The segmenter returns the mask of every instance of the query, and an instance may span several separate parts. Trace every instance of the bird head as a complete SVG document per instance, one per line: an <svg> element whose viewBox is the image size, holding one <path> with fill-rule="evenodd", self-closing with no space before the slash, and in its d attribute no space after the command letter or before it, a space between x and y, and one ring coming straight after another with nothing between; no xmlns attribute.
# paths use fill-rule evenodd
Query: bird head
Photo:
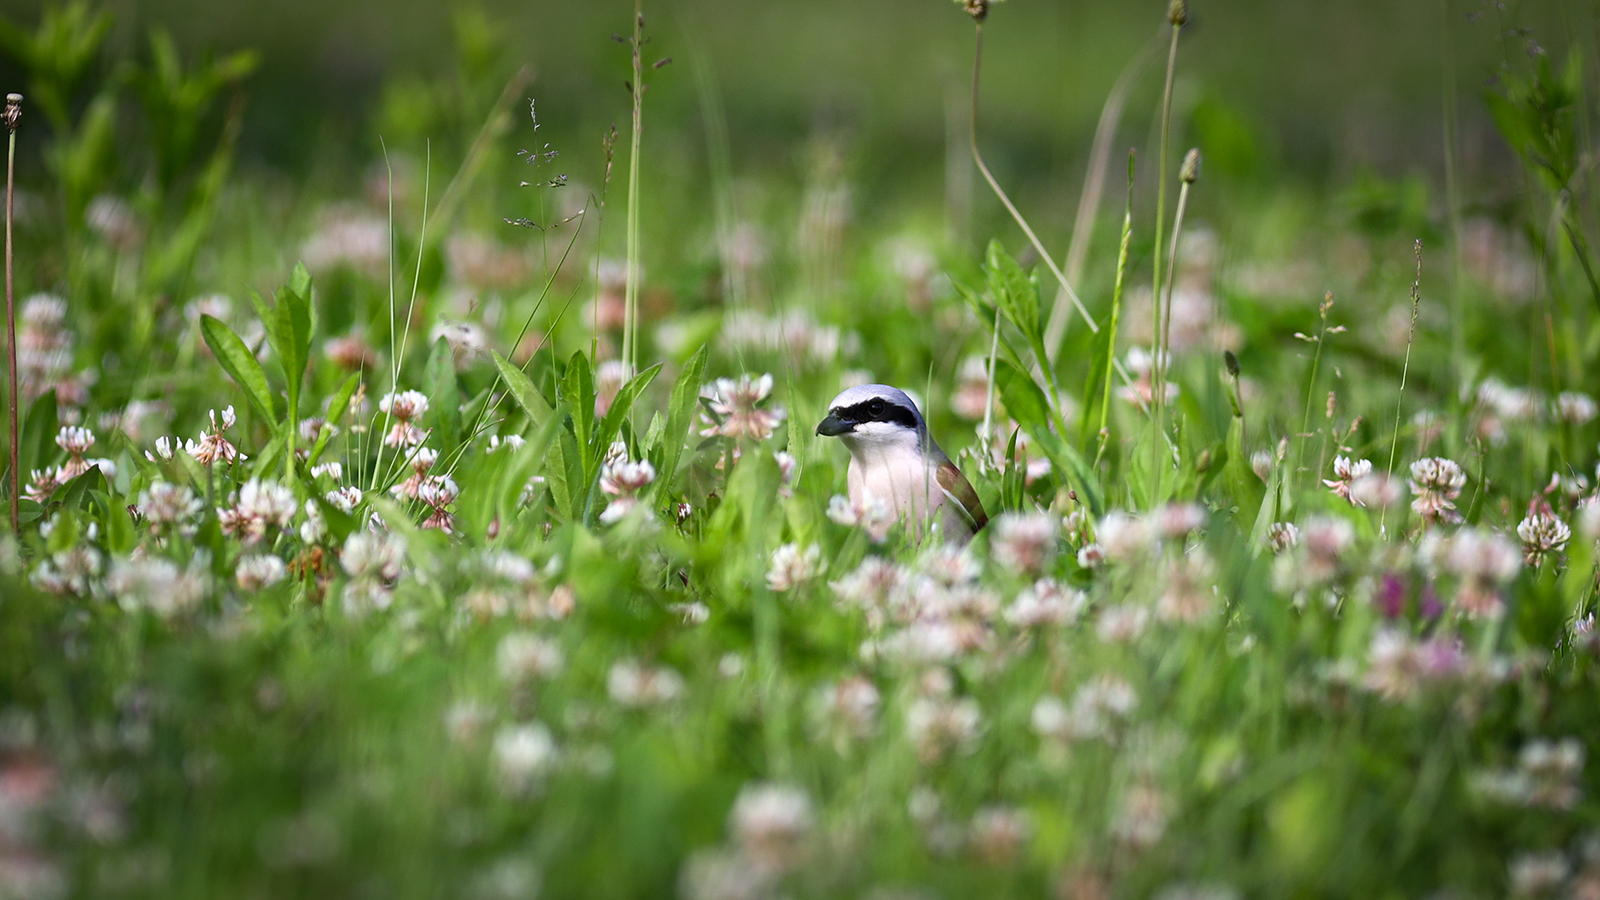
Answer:
<svg viewBox="0 0 1600 900"><path fill-rule="evenodd" d="M850 388L841 393L830 403L828 415L817 426L816 433L824 436L839 437L849 446L869 444L904 444L918 446L926 441L926 424L914 401L902 390L882 384L870 384Z"/></svg>

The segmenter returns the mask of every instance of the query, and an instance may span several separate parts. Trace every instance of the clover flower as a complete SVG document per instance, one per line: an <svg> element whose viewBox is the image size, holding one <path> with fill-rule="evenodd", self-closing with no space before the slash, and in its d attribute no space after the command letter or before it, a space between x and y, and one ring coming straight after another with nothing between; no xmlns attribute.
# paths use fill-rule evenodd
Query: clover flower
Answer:
<svg viewBox="0 0 1600 900"><path fill-rule="evenodd" d="M765 407L765 402L770 396L773 385L773 376L769 373L756 378L747 373L737 379L721 378L705 388L701 395L713 420L700 433L705 436L721 436L739 440L765 441L786 418L786 411L779 406Z"/></svg>
<svg viewBox="0 0 1600 900"><path fill-rule="evenodd" d="M809 796L797 786L770 782L747 784L741 789L730 812L729 828L746 858L769 872L782 872L794 868L800 861L804 843L814 824L814 816Z"/></svg>
<svg viewBox="0 0 1600 900"><path fill-rule="evenodd" d="M624 455L619 459L615 459L603 465L600 478L600 487L603 492L614 498L600 515L600 521L605 524L613 524L619 521L639 505L640 501L637 495L655 480L656 474L654 466L647 460L633 461Z"/></svg>
<svg viewBox="0 0 1600 900"><path fill-rule="evenodd" d="M427 396L415 390L388 393L380 400L379 410L393 420L389 431L384 438L385 445L407 447L420 445L426 437L426 433L414 423L426 414L430 404Z"/></svg>
<svg viewBox="0 0 1600 900"><path fill-rule="evenodd" d="M786 543L775 550L772 555L770 568L766 576L766 582L769 589L776 592L786 592L816 577L821 572L821 552L819 547L812 545L803 548L796 543Z"/></svg>
<svg viewBox="0 0 1600 900"><path fill-rule="evenodd" d="M298 507L292 490L276 482L251 479L239 490L233 507L218 512L223 532L239 538L247 545L255 545L263 540L269 527L288 528Z"/></svg>
<svg viewBox="0 0 1600 900"><path fill-rule="evenodd" d="M220 417L216 410L211 410L209 416L212 427L210 431L202 431L199 442L185 441L185 451L200 464L208 467L219 461L229 465L246 457L224 436L224 432L236 423L235 408L230 405L221 412Z"/></svg>
<svg viewBox="0 0 1600 900"><path fill-rule="evenodd" d="M1453 524L1462 521L1453 501L1458 498L1466 480L1466 475L1458 464L1448 459L1435 457L1415 461L1410 468L1410 488L1415 498L1412 502L1412 509L1430 524Z"/></svg>
<svg viewBox="0 0 1600 900"><path fill-rule="evenodd" d="M1541 498L1537 503L1537 507L1517 525L1517 534L1522 542L1524 554L1523 563L1530 567L1538 567L1547 556L1559 553L1564 550L1572 535L1571 528L1553 513L1548 503Z"/></svg>
<svg viewBox="0 0 1600 900"><path fill-rule="evenodd" d="M1012 513L1001 514L995 520L991 547L994 561L1006 569L1014 570L1024 576L1038 575L1048 564L1055 553L1059 521L1056 516L1044 513Z"/></svg>
<svg viewBox="0 0 1600 900"><path fill-rule="evenodd" d="M1332 493L1356 506L1364 505L1359 498L1352 494L1352 484L1358 480L1371 474L1373 465L1370 460L1362 459L1353 461L1347 456L1337 455L1333 463L1334 479L1322 481L1324 485L1331 489Z"/></svg>

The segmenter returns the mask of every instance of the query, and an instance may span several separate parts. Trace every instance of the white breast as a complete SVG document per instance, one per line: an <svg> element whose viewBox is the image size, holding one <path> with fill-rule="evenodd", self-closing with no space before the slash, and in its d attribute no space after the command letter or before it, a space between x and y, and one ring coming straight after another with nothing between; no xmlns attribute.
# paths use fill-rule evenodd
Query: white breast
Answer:
<svg viewBox="0 0 1600 900"><path fill-rule="evenodd" d="M851 459L847 474L847 485L852 506L864 507L869 497L888 504L915 535L924 532L932 515L943 512L939 519L943 533L949 538L960 540L970 536L971 528L953 507L947 508L947 496L936 480L936 469L915 448L863 442L851 447Z"/></svg>

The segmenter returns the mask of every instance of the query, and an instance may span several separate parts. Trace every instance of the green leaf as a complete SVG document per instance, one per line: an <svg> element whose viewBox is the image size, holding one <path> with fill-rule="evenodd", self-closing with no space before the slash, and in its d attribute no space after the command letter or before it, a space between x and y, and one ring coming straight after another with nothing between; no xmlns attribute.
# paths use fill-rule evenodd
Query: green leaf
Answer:
<svg viewBox="0 0 1600 900"><path fill-rule="evenodd" d="M1047 358L1044 352L1040 295L1037 282L1029 277L996 240L991 240L986 253L985 267L989 288L997 303L1006 316L1022 333L1041 362Z"/></svg>
<svg viewBox="0 0 1600 900"><path fill-rule="evenodd" d="M1224 470L1226 485L1230 501L1242 516L1260 508L1264 489L1261 479L1252 470L1249 455L1244 448L1244 417L1232 417L1226 439L1227 459Z"/></svg>
<svg viewBox="0 0 1600 900"><path fill-rule="evenodd" d="M308 275L305 292L288 287L278 293L276 310L279 320L279 332L284 344L280 359L291 396L298 396L300 386L308 366L313 340L313 318ZM301 265L296 271L297 275L305 273Z"/></svg>
<svg viewBox="0 0 1600 900"><path fill-rule="evenodd" d="M578 352L570 359L566 370L561 400L572 420L574 436L581 451L588 448L594 431L594 410L595 394L589 362L582 352Z"/></svg>
<svg viewBox="0 0 1600 900"><path fill-rule="evenodd" d="M442 452L452 450L460 443L462 426L460 394L456 378L453 353L447 341L442 337L434 342L425 370L424 389L429 398L429 408L424 420L425 427L431 428Z"/></svg>
<svg viewBox="0 0 1600 900"><path fill-rule="evenodd" d="M360 373L352 373L334 395L328 407L327 420L330 426L342 420L348 408L353 395L360 382ZM324 429L317 437L307 462L308 467L317 465L334 430L330 427Z"/></svg>
<svg viewBox="0 0 1600 900"><path fill-rule="evenodd" d="M518 367L497 352L491 351L494 363L501 378L507 386L513 398L536 427L543 425L553 417L553 410L528 376Z"/></svg>
<svg viewBox="0 0 1600 900"><path fill-rule="evenodd" d="M661 371L662 365L658 363L628 381L619 391L602 422L591 452L597 466L610 445L617 437L639 395L643 392Z"/></svg>
<svg viewBox="0 0 1600 900"><path fill-rule="evenodd" d="M19 450L19 477L25 482L33 469L42 468L59 452L54 441L59 429L57 402L54 390L44 392L31 406L23 426Z"/></svg>
<svg viewBox="0 0 1600 900"><path fill-rule="evenodd" d="M995 364L995 379L997 388L1011 417L1032 435L1051 431L1054 420L1049 402L1033 378L1006 360L996 359Z"/></svg>
<svg viewBox="0 0 1600 900"><path fill-rule="evenodd" d="M1061 473L1079 496L1079 502L1086 505L1096 520L1105 514L1104 492L1092 466L1080 453L1054 433L1046 432L1030 432L1030 437L1044 452L1056 471Z"/></svg>
<svg viewBox="0 0 1600 900"><path fill-rule="evenodd" d="M333 544L342 545L345 539L360 525L356 517L331 504L321 494L314 494L313 499L317 506Z"/></svg>
<svg viewBox="0 0 1600 900"><path fill-rule="evenodd" d="M660 479L669 484L676 474L696 409L707 365L708 348L703 344L686 363L674 387L669 401L666 425L661 435L661 441L654 460Z"/></svg>
<svg viewBox="0 0 1600 900"><path fill-rule="evenodd" d="M132 551L136 542L133 521L125 505L108 493L96 491L93 498L102 506L106 548L115 554L126 555Z"/></svg>
<svg viewBox="0 0 1600 900"><path fill-rule="evenodd" d="M259 362L235 332L223 322L209 315L202 315L201 324L202 336L218 361L237 385L244 390L247 400L267 422L275 424L278 420L273 408L273 398L264 372Z"/></svg>

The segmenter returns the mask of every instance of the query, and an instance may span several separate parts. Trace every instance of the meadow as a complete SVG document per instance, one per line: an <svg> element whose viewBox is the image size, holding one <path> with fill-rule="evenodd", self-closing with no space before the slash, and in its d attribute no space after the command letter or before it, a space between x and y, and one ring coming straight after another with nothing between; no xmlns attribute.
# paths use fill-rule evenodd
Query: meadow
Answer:
<svg viewBox="0 0 1600 900"><path fill-rule="evenodd" d="M775 165L746 164L750 102L687 31L620 8L604 27L604 113L544 102L524 44L490 14L464 6L451 21L447 74L391 73L364 119L307 96L330 120L283 170L261 164L298 111L247 98L299 83L250 46L203 53L158 27L127 41L115 5L53 4L0 21L0 50L23 98L14 131L14 427L0 539L0 897L422 897L941 898L1600 897L1600 811L1586 749L1600 735L1596 565L1600 562L1600 273L1592 13L1565 8L1567 31L1532 30L1501 4L1445 12L1495 51L1482 91L1445 105L1442 154L1409 146L1410 134L1371 139L1404 167L1295 168L1300 151L1184 73L1202 6L1150 4L1108 91L1075 101L1080 167L1011 134L1052 111L1029 101L1019 59L1002 48L998 89L982 77L974 46L1013 39L1029 0L930 0L951 48L945 120L923 144L818 124ZM814 431L841 389L878 381L906 388L992 518L967 545L846 496L846 450ZM601 4L563 26L589 29Z"/></svg>

